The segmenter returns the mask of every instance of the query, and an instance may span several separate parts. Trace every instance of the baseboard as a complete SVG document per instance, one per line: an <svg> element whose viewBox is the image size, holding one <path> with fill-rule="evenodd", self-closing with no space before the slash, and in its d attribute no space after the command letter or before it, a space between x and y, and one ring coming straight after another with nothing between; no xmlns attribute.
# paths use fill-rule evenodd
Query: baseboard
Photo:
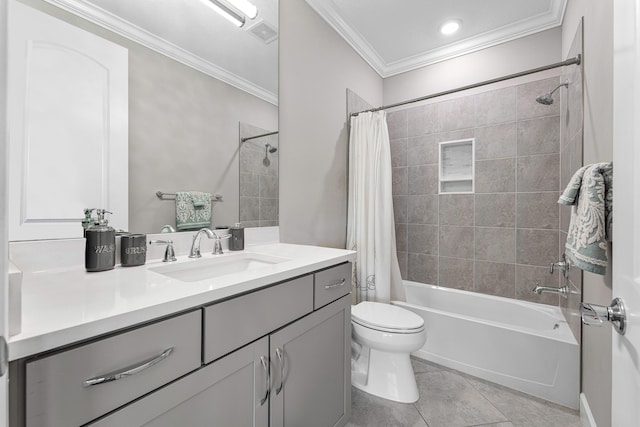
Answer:
<svg viewBox="0 0 640 427"><path fill-rule="evenodd" d="M597 425L592 414L586 397L584 393L580 393L580 416L583 427L597 427Z"/></svg>

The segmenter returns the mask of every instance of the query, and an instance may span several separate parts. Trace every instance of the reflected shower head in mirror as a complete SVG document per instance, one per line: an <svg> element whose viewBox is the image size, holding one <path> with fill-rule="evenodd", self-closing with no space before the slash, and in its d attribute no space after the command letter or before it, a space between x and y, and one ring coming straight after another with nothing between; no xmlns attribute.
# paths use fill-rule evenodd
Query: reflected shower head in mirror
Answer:
<svg viewBox="0 0 640 427"><path fill-rule="evenodd" d="M265 145L265 156L263 160L263 165L267 167L270 166L271 163L268 157L268 153L275 153L277 150L277 148L268 143L266 144Z"/></svg>
<svg viewBox="0 0 640 427"><path fill-rule="evenodd" d="M269 153L274 153L278 150L277 147L272 146L272 145L268 143L265 145L266 151L267 149Z"/></svg>
<svg viewBox="0 0 640 427"><path fill-rule="evenodd" d="M569 83L570 82L564 82L566 83L562 83L552 90L552 91L539 96L536 98L536 102L537 102L544 105L552 105L554 101L552 97L553 93L559 89L561 87L568 87Z"/></svg>

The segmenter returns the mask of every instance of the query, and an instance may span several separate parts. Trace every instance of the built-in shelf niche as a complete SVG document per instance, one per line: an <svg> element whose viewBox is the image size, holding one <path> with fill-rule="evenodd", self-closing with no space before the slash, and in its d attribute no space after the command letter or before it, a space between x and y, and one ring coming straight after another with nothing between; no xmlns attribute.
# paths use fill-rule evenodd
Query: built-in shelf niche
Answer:
<svg viewBox="0 0 640 427"><path fill-rule="evenodd" d="M449 194L474 193L474 181L475 161L474 148L475 142L474 138L442 142L439 145L439 194Z"/></svg>

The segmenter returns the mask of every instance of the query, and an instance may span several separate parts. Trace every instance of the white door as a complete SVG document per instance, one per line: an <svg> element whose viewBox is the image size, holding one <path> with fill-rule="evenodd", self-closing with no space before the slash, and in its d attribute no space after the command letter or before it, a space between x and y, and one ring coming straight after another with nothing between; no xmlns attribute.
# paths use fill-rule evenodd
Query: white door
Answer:
<svg viewBox="0 0 640 427"><path fill-rule="evenodd" d="M640 425L640 63L640 0L613 1L614 14L614 220L612 271L613 275L613 296L624 300L628 322L625 335L613 333L612 346L612 427L636 427Z"/></svg>

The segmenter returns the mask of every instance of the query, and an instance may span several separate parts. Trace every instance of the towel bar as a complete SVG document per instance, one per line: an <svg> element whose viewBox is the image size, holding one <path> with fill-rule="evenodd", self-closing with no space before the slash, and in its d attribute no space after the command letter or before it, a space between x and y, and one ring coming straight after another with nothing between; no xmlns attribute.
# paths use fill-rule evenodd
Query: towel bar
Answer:
<svg viewBox="0 0 640 427"><path fill-rule="evenodd" d="M156 191L156 196L161 200L175 200L176 196L176 193L168 193L160 191ZM214 194L216 195L212 195L211 200L213 202L218 202L222 201L223 197L223 196L219 194Z"/></svg>

